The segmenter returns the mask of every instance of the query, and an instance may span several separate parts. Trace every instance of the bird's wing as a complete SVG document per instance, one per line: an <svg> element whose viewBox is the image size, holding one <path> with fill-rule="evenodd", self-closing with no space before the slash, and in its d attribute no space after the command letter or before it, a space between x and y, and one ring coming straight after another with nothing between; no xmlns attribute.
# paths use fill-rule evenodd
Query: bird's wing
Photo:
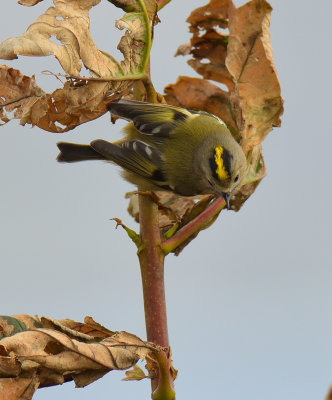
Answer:
<svg viewBox="0 0 332 400"><path fill-rule="evenodd" d="M109 103L108 108L111 113L118 116L133 122L134 125L137 130L144 134L156 136L160 138L169 136L174 128L175 128L182 122L189 118L194 116L197 112L191 112L185 109L167 105L159 104L153 104L136 101L126 100L120 100L120 101Z"/></svg>
<svg viewBox="0 0 332 400"><path fill-rule="evenodd" d="M90 144L92 148L106 159L114 162L126 170L134 173L152 182L156 185L164 188L168 188L165 179L162 169L162 158L160 152L153 147L139 140L132 140L124 142L120 144L114 144L104 140L100 139L94 141Z"/></svg>

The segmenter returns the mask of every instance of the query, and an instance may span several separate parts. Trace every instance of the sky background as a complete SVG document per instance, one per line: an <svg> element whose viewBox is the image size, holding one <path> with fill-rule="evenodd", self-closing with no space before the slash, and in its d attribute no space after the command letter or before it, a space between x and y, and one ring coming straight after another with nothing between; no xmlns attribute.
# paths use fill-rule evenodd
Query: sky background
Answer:
<svg viewBox="0 0 332 400"><path fill-rule="evenodd" d="M331 36L332 1L272 0L271 38L285 105L282 127L269 134L263 145L268 174L240 212L223 212L213 226L200 234L178 257L171 255L166 258L166 288L170 342L175 366L180 371L176 383L177 399L199 400L203 398L265 400L323 400L332 381L332 364L331 147ZM127 330L145 339L145 330L140 276L135 247L121 229L116 230L112 217L119 217L132 228L139 228L126 212L127 204L123 194L134 187L122 180L116 168L101 162L81 163L74 165L58 164L56 142L62 140L86 143L97 138L112 140L119 137L120 124L109 125L109 115L62 135L44 132L38 128L21 127L16 120L0 128L0 179L1 191L0 214L1 315L24 313L55 318L70 318L81 322L86 314L112 330ZM207 4L204 0L174 0L160 12L161 24L157 25L151 58L152 80L161 93L166 84L175 82L178 75L197 76L182 57L172 58L179 44L189 41L188 25L184 22L192 9ZM113 372L84 389L75 389L73 383L37 391L34 399L150 399L150 382L121 382L124 372ZM121 35L114 27L114 21L123 13L104 0L91 11L91 33L100 49L113 52ZM0 40L21 34L52 2L46 0L31 9L7 0L0 14ZM36 74L37 82L48 92L57 86L56 79L39 74L45 69L60 73L60 68L53 57L37 58L22 58L6 63L29 75Z"/></svg>

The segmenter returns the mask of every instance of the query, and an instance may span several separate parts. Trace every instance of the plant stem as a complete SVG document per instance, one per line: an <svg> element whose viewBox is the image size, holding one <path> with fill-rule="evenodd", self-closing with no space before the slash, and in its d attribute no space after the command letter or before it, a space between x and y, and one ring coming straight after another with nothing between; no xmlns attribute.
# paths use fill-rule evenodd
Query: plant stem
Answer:
<svg viewBox="0 0 332 400"><path fill-rule="evenodd" d="M143 290L145 317L146 324L147 340L164 347L169 347L164 283L164 259L165 255L161 247L161 239L159 227L158 206L153 202L149 196L139 195L139 209L141 245L138 251L138 255L140 263ZM158 387L159 381L159 377L155 377L151 382L153 392ZM173 382L170 378L170 385L173 386Z"/></svg>

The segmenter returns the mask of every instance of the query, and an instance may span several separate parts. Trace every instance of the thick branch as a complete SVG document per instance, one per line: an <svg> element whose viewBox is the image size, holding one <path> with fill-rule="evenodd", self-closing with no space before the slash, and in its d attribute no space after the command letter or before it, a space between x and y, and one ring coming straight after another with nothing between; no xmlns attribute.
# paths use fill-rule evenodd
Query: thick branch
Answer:
<svg viewBox="0 0 332 400"><path fill-rule="evenodd" d="M144 302L145 318L146 324L147 340L165 347L169 347L164 284L164 259L165 255L161 247L161 240L159 227L158 206L151 200L149 196L139 195L140 223L141 246L138 251L139 260L140 262ZM159 388L161 383L164 387L165 381L161 379L163 375L159 373L159 377L152 379L152 390ZM173 389L173 381L170 375L168 366L169 380L168 385L169 389ZM165 400L171 399L173 397L164 397Z"/></svg>

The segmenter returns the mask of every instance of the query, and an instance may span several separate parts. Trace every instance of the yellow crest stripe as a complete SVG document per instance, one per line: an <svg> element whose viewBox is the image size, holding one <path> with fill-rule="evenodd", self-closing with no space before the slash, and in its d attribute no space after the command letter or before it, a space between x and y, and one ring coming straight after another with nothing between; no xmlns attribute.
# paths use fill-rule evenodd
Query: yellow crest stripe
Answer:
<svg viewBox="0 0 332 400"><path fill-rule="evenodd" d="M228 174L224 166L224 162L222 157L223 151L223 147L221 146L217 146L215 149L215 155L214 157L217 168L215 172L220 180L225 180L229 178Z"/></svg>

